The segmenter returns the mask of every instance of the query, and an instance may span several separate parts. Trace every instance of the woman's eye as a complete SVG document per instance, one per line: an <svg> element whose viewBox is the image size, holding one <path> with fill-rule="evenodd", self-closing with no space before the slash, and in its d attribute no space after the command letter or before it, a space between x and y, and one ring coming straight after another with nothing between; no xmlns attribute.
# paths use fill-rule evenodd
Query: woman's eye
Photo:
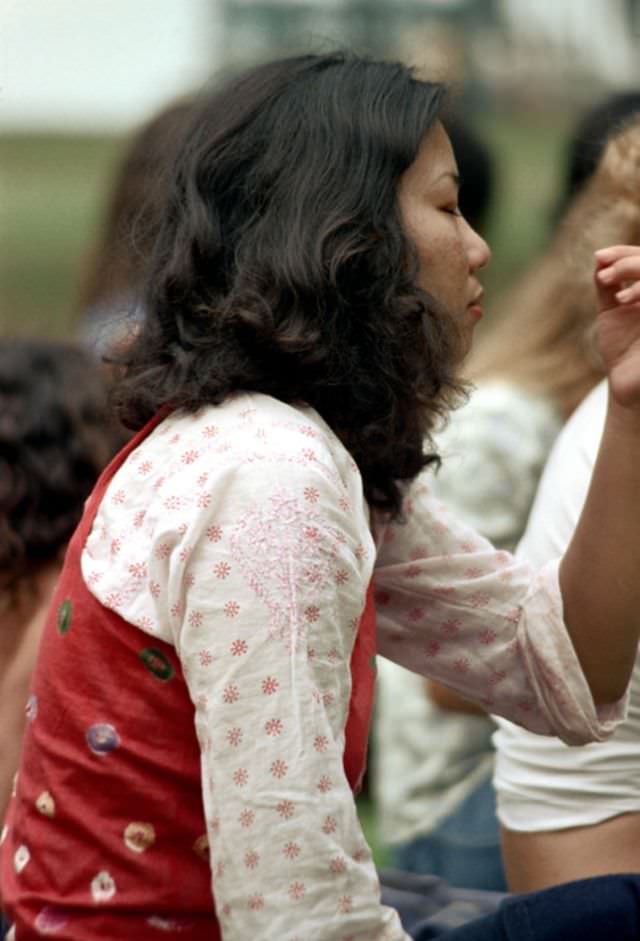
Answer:
<svg viewBox="0 0 640 941"><path fill-rule="evenodd" d="M460 216L461 214L458 204L453 205L446 206L442 209L447 213L456 216Z"/></svg>

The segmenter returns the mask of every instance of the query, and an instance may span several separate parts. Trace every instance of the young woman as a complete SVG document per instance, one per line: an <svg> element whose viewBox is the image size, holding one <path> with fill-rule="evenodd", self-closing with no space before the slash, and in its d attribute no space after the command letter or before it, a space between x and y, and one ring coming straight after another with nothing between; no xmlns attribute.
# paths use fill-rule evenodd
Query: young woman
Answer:
<svg viewBox="0 0 640 941"><path fill-rule="evenodd" d="M418 81L406 67L337 54L294 58L257 67L205 101L184 138L149 273L143 326L130 354L120 393L121 412L140 433L101 476L73 539L40 650L21 771L3 843L2 888L18 941L55 933L66 941L113 937L157 938L159 931L197 939L405 939L396 912L382 906L371 856L358 824L353 794L363 774L376 651L436 678L536 731L578 742L607 735L624 712L624 694L640 632L640 593L633 559L640 546L640 514L632 514L640 455L640 252L620 247L598 254L602 349L612 392L599 463L581 522L562 562L535 573L454 520L415 476L436 458L423 455L423 441L459 390L453 376L483 309L479 272L489 259L488 247L459 214L457 166L439 117L445 95L441 86ZM378 592L377 640L370 587L374 573Z"/></svg>

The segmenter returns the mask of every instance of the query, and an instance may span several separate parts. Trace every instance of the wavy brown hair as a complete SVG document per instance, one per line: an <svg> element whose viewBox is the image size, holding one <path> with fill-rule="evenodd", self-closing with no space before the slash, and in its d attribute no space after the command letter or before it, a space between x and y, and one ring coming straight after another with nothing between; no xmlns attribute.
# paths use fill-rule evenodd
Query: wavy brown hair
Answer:
<svg viewBox="0 0 640 941"><path fill-rule="evenodd" d="M296 57L258 66L208 96L197 110L176 159L162 224L148 271L144 325L127 358L117 396L121 416L129 427L138 428L164 404L193 411L206 403L220 403L235 390L259 391L289 402L305 402L317 410L341 438L359 466L369 504L388 512L399 513L402 484L438 457L424 452L424 439L462 388L455 376L460 344L450 316L416 285L417 260L401 226L397 205L397 182L416 157L423 138L440 115L445 98L443 85L418 80L407 66L339 53Z"/></svg>

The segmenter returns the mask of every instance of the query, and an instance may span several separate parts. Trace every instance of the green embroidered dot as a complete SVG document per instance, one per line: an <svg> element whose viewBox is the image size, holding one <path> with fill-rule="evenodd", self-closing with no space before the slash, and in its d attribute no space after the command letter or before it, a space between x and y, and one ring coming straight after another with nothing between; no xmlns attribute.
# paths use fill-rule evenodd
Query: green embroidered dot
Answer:
<svg viewBox="0 0 640 941"><path fill-rule="evenodd" d="M72 617L72 604L70 599L66 599L60 606L57 613L57 626L59 634L64 636L70 629Z"/></svg>
<svg viewBox="0 0 640 941"><path fill-rule="evenodd" d="M175 672L174 668L165 654L157 648L150 647L140 651L139 656L147 670L162 682L167 682L174 676Z"/></svg>
<svg viewBox="0 0 640 941"><path fill-rule="evenodd" d="M370 661L370 667L373 673L377 675L377 659L375 654L371 656Z"/></svg>

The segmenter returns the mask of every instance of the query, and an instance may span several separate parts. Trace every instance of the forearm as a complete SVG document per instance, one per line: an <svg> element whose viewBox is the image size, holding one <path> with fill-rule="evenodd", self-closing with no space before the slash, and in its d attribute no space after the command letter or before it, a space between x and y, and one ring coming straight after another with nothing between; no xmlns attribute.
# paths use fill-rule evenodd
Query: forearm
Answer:
<svg viewBox="0 0 640 941"><path fill-rule="evenodd" d="M427 695L432 702L441 709L447 711L475 715L485 715L488 713L479 705L463 697L458 693L449 687L428 679L425 682L425 690Z"/></svg>
<svg viewBox="0 0 640 941"><path fill-rule="evenodd" d="M637 567L640 554L640 514L635 509L635 501L640 490L640 414L637 409L622 407L610 396L606 423L586 502L573 537L561 564L560 575L566 625L595 700L599 703L613 702L622 695L630 677L640 634L640 574Z"/></svg>

